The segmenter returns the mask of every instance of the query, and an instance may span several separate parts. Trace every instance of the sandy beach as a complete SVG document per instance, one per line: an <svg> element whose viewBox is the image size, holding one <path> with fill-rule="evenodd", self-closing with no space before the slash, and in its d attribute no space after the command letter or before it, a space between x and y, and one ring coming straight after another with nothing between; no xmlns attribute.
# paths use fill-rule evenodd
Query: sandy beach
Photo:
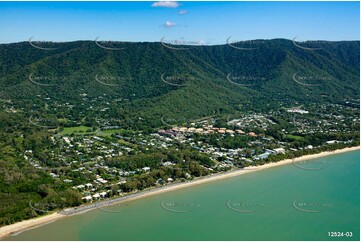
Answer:
<svg viewBox="0 0 361 242"><path fill-rule="evenodd" d="M357 147L346 148L329 152L324 152L317 154L303 156L295 159L288 159L273 163L266 164L261 166L249 167L219 174L215 174L202 178L183 183L177 183L159 188L150 189L139 193L133 194L129 197L125 197L121 200L115 202L110 205L119 203L126 202L142 198L151 196L162 193L192 186L209 182L237 176L274 167L276 167L297 162L304 161L327 156L361 149L359 146ZM4 239L6 236L46 224L68 216L57 213L52 213L52 214L20 222L10 225L5 226L0 228L0 239ZM92 209L85 210L85 212L89 211L95 208L90 208Z"/></svg>
<svg viewBox="0 0 361 242"><path fill-rule="evenodd" d="M26 220L13 224L5 226L0 228L0 239L1 239L9 235L13 234L33 228L52 222L66 216L56 213L52 213L52 214L28 220Z"/></svg>

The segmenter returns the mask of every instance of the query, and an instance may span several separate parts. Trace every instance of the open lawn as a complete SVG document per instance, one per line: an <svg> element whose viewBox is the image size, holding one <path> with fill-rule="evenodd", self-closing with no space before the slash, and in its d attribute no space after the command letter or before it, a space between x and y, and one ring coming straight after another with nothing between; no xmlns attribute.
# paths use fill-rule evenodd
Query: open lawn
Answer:
<svg viewBox="0 0 361 242"><path fill-rule="evenodd" d="M83 126L77 126L75 127L66 127L62 130L64 131L59 132L60 135L64 135L77 134L81 134L92 133L91 131L91 127Z"/></svg>
<svg viewBox="0 0 361 242"><path fill-rule="evenodd" d="M287 138L294 140L299 140L303 139L303 137L294 135L287 135Z"/></svg>

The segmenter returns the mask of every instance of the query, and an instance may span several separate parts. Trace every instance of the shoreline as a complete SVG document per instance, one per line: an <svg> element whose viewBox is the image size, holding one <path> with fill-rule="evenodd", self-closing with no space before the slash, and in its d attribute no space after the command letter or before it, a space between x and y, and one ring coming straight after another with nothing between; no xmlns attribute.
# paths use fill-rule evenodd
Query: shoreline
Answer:
<svg viewBox="0 0 361 242"><path fill-rule="evenodd" d="M353 151L360 150L360 146L356 147L352 147L340 149L332 151L321 152L321 153L302 156L294 159L287 159L272 163L268 163L260 166L253 166L234 170L223 173L210 175L187 182L173 184L158 188L152 188L139 193L135 193L130 195L113 199L103 201L105 205L94 205L86 209L81 210L69 216L81 214L100 207L122 203L156 195L157 194L168 192L197 185L229 178L274 167L282 166L296 162L304 161L328 156ZM54 213L31 219L0 227L0 240L2 240L10 235L22 232L57 220L63 218L68 217L68 215L64 215L57 212ZM83 207L89 206L88 204Z"/></svg>

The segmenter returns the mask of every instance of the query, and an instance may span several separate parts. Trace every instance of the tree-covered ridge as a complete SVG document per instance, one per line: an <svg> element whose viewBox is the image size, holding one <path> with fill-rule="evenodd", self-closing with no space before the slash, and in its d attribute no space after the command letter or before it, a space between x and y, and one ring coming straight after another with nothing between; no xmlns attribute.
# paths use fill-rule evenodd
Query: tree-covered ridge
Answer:
<svg viewBox="0 0 361 242"><path fill-rule="evenodd" d="M57 49L49 51L37 49L26 42L14 44L0 45L0 67L2 95L7 98L36 101L38 95L46 95L55 100L81 100L80 95L86 93L90 98L106 94L108 99L121 98L135 102L134 111L149 111L154 114L160 108L164 112L171 108L172 112L203 114L211 114L224 108L237 109L240 104L262 109L269 100L289 101L304 101L305 95L309 101L336 101L341 89L345 98L357 98L359 93L358 87L359 69L359 42L354 41L314 43L321 49L312 51L299 48L291 40L276 39L258 41L255 49L246 51L239 50L228 45L212 46L197 46L184 50L175 50L167 48L160 43L123 43L123 50L112 51L101 48L91 41L81 41L57 44ZM299 82L317 85L312 87L298 83L293 78L295 74Z"/></svg>

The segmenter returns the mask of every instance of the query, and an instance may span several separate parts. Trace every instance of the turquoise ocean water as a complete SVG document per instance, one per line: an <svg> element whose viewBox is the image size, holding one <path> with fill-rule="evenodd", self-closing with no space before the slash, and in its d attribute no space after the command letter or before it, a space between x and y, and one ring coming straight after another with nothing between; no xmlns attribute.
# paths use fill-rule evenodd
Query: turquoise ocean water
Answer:
<svg viewBox="0 0 361 242"><path fill-rule="evenodd" d="M5 239L10 240L360 240L360 185L359 181L360 173L360 164L359 151L353 151L301 163L282 166L268 169L219 181L207 183L121 204L94 210L84 214L65 218L46 225L23 232ZM328 232L344 232L342 237L330 237Z"/></svg>

